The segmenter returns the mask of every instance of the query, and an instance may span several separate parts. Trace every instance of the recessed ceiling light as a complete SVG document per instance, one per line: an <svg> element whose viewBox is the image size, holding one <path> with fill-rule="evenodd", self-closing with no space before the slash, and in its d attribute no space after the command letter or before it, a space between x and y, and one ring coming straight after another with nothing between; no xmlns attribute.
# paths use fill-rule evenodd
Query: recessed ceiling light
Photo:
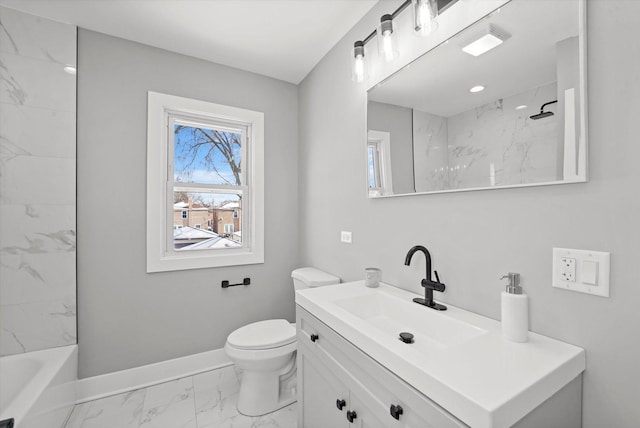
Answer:
<svg viewBox="0 0 640 428"><path fill-rule="evenodd" d="M490 25L487 30L472 42L462 48L463 51L474 56L479 56L498 46L511 36L510 35L500 30L493 25Z"/></svg>
<svg viewBox="0 0 640 428"><path fill-rule="evenodd" d="M526 106L528 105L520 105L516 107L515 106L515 110L522 110L528 107Z"/></svg>
<svg viewBox="0 0 640 428"><path fill-rule="evenodd" d="M75 75L77 72L77 70L75 66L71 65L68 65L64 67L64 71L69 74Z"/></svg>
<svg viewBox="0 0 640 428"><path fill-rule="evenodd" d="M469 89L469 92L474 93L480 92L484 90L485 88L485 87L481 85L477 85Z"/></svg>

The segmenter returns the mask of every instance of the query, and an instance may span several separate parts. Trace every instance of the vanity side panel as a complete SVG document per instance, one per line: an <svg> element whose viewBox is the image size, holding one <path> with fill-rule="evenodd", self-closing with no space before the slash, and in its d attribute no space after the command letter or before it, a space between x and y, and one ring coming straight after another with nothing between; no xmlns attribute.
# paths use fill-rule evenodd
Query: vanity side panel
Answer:
<svg viewBox="0 0 640 428"><path fill-rule="evenodd" d="M582 373L572 381L515 424L513 428L532 428L549 427L582 428Z"/></svg>

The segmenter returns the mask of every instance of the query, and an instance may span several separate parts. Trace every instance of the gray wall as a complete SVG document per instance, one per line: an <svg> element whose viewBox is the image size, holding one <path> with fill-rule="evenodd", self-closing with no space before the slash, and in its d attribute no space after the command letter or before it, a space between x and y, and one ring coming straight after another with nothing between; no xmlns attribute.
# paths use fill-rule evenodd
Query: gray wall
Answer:
<svg viewBox="0 0 640 428"><path fill-rule="evenodd" d="M78 262L79 374L81 378L124 369L222 347L228 334L243 324L268 318L281 317L294 321L293 289L289 275L298 262L298 140L298 89L295 85L86 30L80 30L78 50ZM149 274L145 272L146 119L148 90L265 112L265 264ZM237 281L250 276L253 283L248 287L220 288L220 280Z"/></svg>
<svg viewBox="0 0 640 428"><path fill-rule="evenodd" d="M415 192L413 168L413 160L412 109L395 105L371 101L368 104L368 111L367 115L368 119L367 129L372 130L390 132L390 157L393 194L411 193Z"/></svg>
<svg viewBox="0 0 640 428"><path fill-rule="evenodd" d="M640 344L638 340L640 289L640 200L638 189L640 178L637 120L640 115L640 33L636 18L640 15L640 1L588 1L588 29L590 182L581 184L443 194L369 200L366 196L365 127L366 88L350 81L348 46L375 27L378 17L392 9L382 1L314 68L300 86L300 199L302 263L312 264L350 280L361 279L366 265L382 267L384 280L420 293L419 281L424 276L424 262L418 258L411 267L403 267L404 254L414 244L425 244L431 251L441 279L448 285L447 292L438 296L443 301L498 320L500 315L500 292L504 285L497 277L511 270L522 274L523 285L530 298L530 330L586 348L587 368L584 379L584 426L588 428L637 426L640 416ZM553 246L611 251L611 295L608 299L551 288L551 258ZM390 234L380 234L380 226L402 214L402 226ZM339 243L339 230L353 231L353 245ZM335 207L341 207L341 215L335 215ZM326 173L327 165L332 165L331 174Z"/></svg>

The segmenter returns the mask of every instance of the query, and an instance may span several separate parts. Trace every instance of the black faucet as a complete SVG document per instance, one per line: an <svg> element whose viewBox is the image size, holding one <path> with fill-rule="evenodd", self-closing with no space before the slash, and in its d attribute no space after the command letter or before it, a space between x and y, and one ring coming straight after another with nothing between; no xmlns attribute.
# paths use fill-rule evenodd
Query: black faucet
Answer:
<svg viewBox="0 0 640 428"><path fill-rule="evenodd" d="M413 301L433 309L442 311L447 309L447 307L441 304L436 303L433 299L433 291L443 292L445 289L445 284L440 282L440 281L437 271L434 271L436 278L436 282L431 279L431 273L432 269L431 262L431 257L429 251L424 246L416 245L410 249L406 256L404 265L410 265L412 257L416 252L420 251L424 253L426 260L426 278L421 281L421 285L425 288L425 298L414 298Z"/></svg>

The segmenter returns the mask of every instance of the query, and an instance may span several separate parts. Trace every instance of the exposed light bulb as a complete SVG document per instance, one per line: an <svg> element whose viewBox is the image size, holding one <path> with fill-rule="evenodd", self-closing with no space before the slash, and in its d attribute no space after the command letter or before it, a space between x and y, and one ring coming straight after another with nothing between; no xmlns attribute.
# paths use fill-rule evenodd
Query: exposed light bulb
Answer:
<svg viewBox="0 0 640 428"><path fill-rule="evenodd" d="M437 24L435 18L437 15L437 2L433 0L412 0L413 19L414 29L415 33L420 36L426 36L437 28Z"/></svg>
<svg viewBox="0 0 640 428"><path fill-rule="evenodd" d="M383 45L384 58L386 62L394 61L393 60L393 45L391 36L392 32L387 32L382 35Z"/></svg>
<svg viewBox="0 0 640 428"><path fill-rule="evenodd" d="M395 35L393 28L392 15L387 14L382 16L380 26L378 30L378 48L380 57L386 62L391 62L396 59L398 53L396 49Z"/></svg>
<svg viewBox="0 0 640 428"><path fill-rule="evenodd" d="M352 59L352 80L353 80L359 83L364 81L365 77L364 51L364 44L361 40L354 43L354 47Z"/></svg>
<svg viewBox="0 0 640 428"><path fill-rule="evenodd" d="M355 80L358 82L362 82L364 79L364 58L361 56L357 56L355 57L354 68Z"/></svg>

